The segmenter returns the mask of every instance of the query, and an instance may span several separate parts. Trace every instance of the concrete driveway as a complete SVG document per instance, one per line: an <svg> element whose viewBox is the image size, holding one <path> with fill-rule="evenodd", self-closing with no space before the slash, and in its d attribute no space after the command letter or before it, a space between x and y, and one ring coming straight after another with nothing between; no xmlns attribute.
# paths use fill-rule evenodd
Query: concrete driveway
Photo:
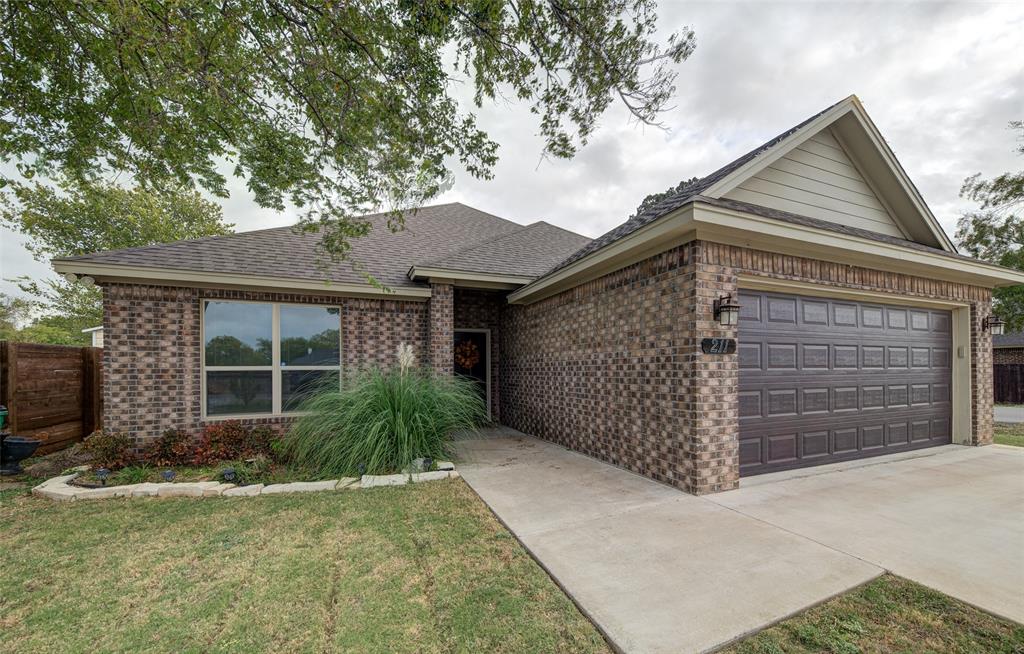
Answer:
<svg viewBox="0 0 1024 654"><path fill-rule="evenodd" d="M698 498L534 438L504 428L486 437L459 442L460 473L617 647L626 652L701 652L711 650L859 585L889 570L1013 619L1024 620L1024 450L995 446L984 448L937 448L932 453L894 462L753 480L738 491Z"/></svg>

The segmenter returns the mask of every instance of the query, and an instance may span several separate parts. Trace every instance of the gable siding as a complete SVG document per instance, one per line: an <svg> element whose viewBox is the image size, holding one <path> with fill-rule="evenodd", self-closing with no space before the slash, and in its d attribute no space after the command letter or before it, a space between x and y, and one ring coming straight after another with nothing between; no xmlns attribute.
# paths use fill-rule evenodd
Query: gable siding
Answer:
<svg viewBox="0 0 1024 654"><path fill-rule="evenodd" d="M813 136L796 148L728 193L724 197L898 237L905 237L886 209L835 138L827 129Z"/></svg>

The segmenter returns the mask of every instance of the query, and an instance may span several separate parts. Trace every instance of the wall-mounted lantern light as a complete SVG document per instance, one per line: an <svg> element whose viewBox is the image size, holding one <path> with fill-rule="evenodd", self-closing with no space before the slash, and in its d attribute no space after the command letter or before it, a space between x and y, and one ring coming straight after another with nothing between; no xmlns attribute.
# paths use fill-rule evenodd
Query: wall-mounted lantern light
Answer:
<svg viewBox="0 0 1024 654"><path fill-rule="evenodd" d="M734 326L738 325L739 311L741 307L733 298L731 294L720 297L720 298L714 301L714 317L719 320L721 326Z"/></svg>
<svg viewBox="0 0 1024 654"><path fill-rule="evenodd" d="M984 319L983 324L983 330L990 330L993 336L999 336L1004 334L1005 326L1005 321L993 314Z"/></svg>

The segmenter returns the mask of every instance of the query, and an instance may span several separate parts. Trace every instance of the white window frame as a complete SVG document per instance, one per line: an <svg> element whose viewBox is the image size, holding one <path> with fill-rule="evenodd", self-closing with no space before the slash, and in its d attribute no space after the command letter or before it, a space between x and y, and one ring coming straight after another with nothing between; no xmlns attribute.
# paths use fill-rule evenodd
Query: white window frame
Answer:
<svg viewBox="0 0 1024 654"><path fill-rule="evenodd" d="M210 298L200 298L200 305L201 420L212 421L300 416L305 414L299 411L283 411L283 395L282 372L287 371L337 371L340 389L342 365L341 305L298 303ZM272 306L272 357L271 365L253 366L207 366L205 352L205 310L207 302L243 304L259 304ZM339 354L338 365L302 366L281 365L280 328L281 306L311 307L338 310ZM226 414L207 415L207 372L226 372L247 371L264 372L270 370L272 375L272 404L271 411L266 413Z"/></svg>

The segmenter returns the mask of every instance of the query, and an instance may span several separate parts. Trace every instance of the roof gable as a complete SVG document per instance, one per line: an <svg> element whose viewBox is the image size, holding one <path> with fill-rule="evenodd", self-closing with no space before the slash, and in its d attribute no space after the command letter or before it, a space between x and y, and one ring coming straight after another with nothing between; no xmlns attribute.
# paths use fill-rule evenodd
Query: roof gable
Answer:
<svg viewBox="0 0 1024 654"><path fill-rule="evenodd" d="M700 191L706 197L736 199L790 212L906 238L921 244L955 253L955 248L857 98L850 96L779 137L757 151ZM778 182L783 178L792 183L795 170L806 175L799 185L782 187ZM865 191L857 182L865 184L871 195L850 195L848 191ZM835 173L855 183L846 185Z"/></svg>
<svg viewBox="0 0 1024 654"><path fill-rule="evenodd" d="M721 197L867 230L894 237L905 238L910 237L832 132L829 126L812 135L772 163L744 179Z"/></svg>

